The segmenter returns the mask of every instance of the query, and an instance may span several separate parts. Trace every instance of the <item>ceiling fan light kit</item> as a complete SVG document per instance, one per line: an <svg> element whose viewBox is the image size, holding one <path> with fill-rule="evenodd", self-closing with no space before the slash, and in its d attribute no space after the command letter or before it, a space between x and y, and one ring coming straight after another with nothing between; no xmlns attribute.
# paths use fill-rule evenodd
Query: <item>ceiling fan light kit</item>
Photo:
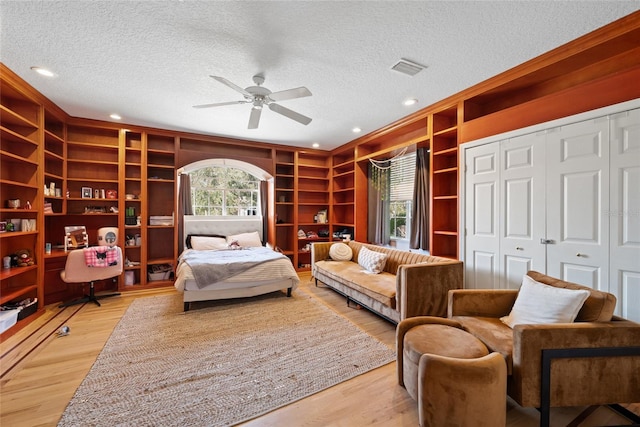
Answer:
<svg viewBox="0 0 640 427"><path fill-rule="evenodd" d="M242 104L249 103L253 104L248 124L248 129L254 129L258 128L262 110L264 105L268 106L270 110L282 115L304 125L308 125L312 119L276 103L282 101L310 96L313 94L305 87L294 88L276 92L272 92L262 85L265 79L263 75L253 75L253 81L256 85L243 88L220 76L209 76L244 96L244 100L207 104L195 105L194 108L207 108L238 104Z"/></svg>

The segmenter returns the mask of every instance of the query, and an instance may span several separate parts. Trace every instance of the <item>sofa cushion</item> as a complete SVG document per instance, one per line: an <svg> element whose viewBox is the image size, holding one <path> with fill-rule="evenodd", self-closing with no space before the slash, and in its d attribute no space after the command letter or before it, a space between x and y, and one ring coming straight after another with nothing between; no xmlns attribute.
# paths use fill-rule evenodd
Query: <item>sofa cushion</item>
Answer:
<svg viewBox="0 0 640 427"><path fill-rule="evenodd" d="M581 289L568 289L551 286L536 281L529 276L525 275L516 300L509 315L499 319L512 329L515 325L523 324L572 323L576 317L584 302L589 297L589 291Z"/></svg>
<svg viewBox="0 0 640 427"><path fill-rule="evenodd" d="M382 272L384 268L387 258L387 254L379 252L372 251L365 247L360 250L358 257L358 264L368 271L377 274Z"/></svg>
<svg viewBox="0 0 640 427"><path fill-rule="evenodd" d="M589 296L578 313L575 320L577 322L610 322L613 316L616 304L616 297L611 293L595 290L588 287L565 281L534 271L530 271L526 274L538 282L540 282L555 287L571 289L584 289L590 292Z"/></svg>
<svg viewBox="0 0 640 427"><path fill-rule="evenodd" d="M488 317L464 316L452 316L451 319L460 323L465 330L473 335L485 344L490 352L498 352L505 358L507 365L507 374L511 376L513 365L512 355L513 351L513 330L500 321L498 318Z"/></svg>
<svg viewBox="0 0 640 427"><path fill-rule="evenodd" d="M339 261L351 261L353 254L351 247L344 243L336 243L330 246L329 255L331 259Z"/></svg>
<svg viewBox="0 0 640 427"><path fill-rule="evenodd" d="M324 275L337 282L345 284L360 293L364 294L377 301L387 306L395 309L396 305L396 276L389 273L384 272L374 275L366 272L357 263L350 261L330 261L317 261L314 266L318 274Z"/></svg>

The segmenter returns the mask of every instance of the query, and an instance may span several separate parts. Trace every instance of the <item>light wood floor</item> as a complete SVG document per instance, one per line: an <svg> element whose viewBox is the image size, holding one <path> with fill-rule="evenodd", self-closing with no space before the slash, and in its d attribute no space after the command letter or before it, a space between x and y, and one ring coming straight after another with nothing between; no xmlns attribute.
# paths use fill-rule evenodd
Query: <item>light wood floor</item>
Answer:
<svg viewBox="0 0 640 427"><path fill-rule="evenodd" d="M116 325L133 299L146 296L176 292L171 288L153 290L128 292L119 297L105 299L101 308L90 304L59 309L55 306L48 307L46 312L24 329L0 344L0 423L3 427L16 426L55 426L71 398L90 368ZM389 364L246 423L244 427L281 426L416 426L418 421L416 404L396 381L394 364ZM298 291L312 294L333 309L388 345L394 347L395 326L365 310L348 308L344 298L329 289L314 286L308 274L301 274L301 285ZM531 427L539 425L538 411L532 408L522 408L510 400L507 406L507 427ZM587 417L579 426L627 425L631 423L603 406ZM585 408L552 408L552 426L566 426ZM70 326L71 333L65 337L57 337L57 332L62 325ZM640 405L634 405L635 411Z"/></svg>

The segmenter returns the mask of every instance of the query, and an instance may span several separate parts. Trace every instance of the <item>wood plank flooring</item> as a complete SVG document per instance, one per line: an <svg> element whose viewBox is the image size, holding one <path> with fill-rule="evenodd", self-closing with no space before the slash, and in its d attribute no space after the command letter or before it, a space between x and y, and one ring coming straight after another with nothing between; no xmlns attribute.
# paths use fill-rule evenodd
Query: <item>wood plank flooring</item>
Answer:
<svg viewBox="0 0 640 427"><path fill-rule="evenodd" d="M14 426L55 426L71 398L94 362L118 321L135 298L176 292L172 287L142 291L126 292L121 296L102 300L102 307L88 304L59 309L55 306L47 307L46 312L26 327L0 344L0 423L3 427ZM282 426L398 426L416 426L418 421L416 404L396 381L395 364L390 364L365 374L243 424L245 427ZM324 287L315 287L308 273L301 273L301 285L298 291L309 293L389 346L395 346L395 326L367 311L347 307L344 297ZM507 403L507 427L533 427L539 424L538 412L532 408L521 408L511 400ZM579 425L583 427L625 425L632 424L606 407L597 409ZM586 408L552 408L552 426L566 426ZM70 326L71 333L65 337L58 337L57 332L62 325ZM638 413L640 405L630 407Z"/></svg>

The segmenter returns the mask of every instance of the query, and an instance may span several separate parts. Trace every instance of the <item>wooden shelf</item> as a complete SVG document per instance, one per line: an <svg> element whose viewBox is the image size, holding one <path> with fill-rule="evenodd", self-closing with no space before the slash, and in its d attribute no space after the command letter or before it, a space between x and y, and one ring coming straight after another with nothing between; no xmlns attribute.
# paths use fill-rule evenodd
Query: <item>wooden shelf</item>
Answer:
<svg viewBox="0 0 640 427"><path fill-rule="evenodd" d="M26 286L9 293L5 294L0 297L0 305L19 299L24 296L30 293L37 291L37 285L29 285L31 286ZM22 268L20 267L14 267L17 268Z"/></svg>

